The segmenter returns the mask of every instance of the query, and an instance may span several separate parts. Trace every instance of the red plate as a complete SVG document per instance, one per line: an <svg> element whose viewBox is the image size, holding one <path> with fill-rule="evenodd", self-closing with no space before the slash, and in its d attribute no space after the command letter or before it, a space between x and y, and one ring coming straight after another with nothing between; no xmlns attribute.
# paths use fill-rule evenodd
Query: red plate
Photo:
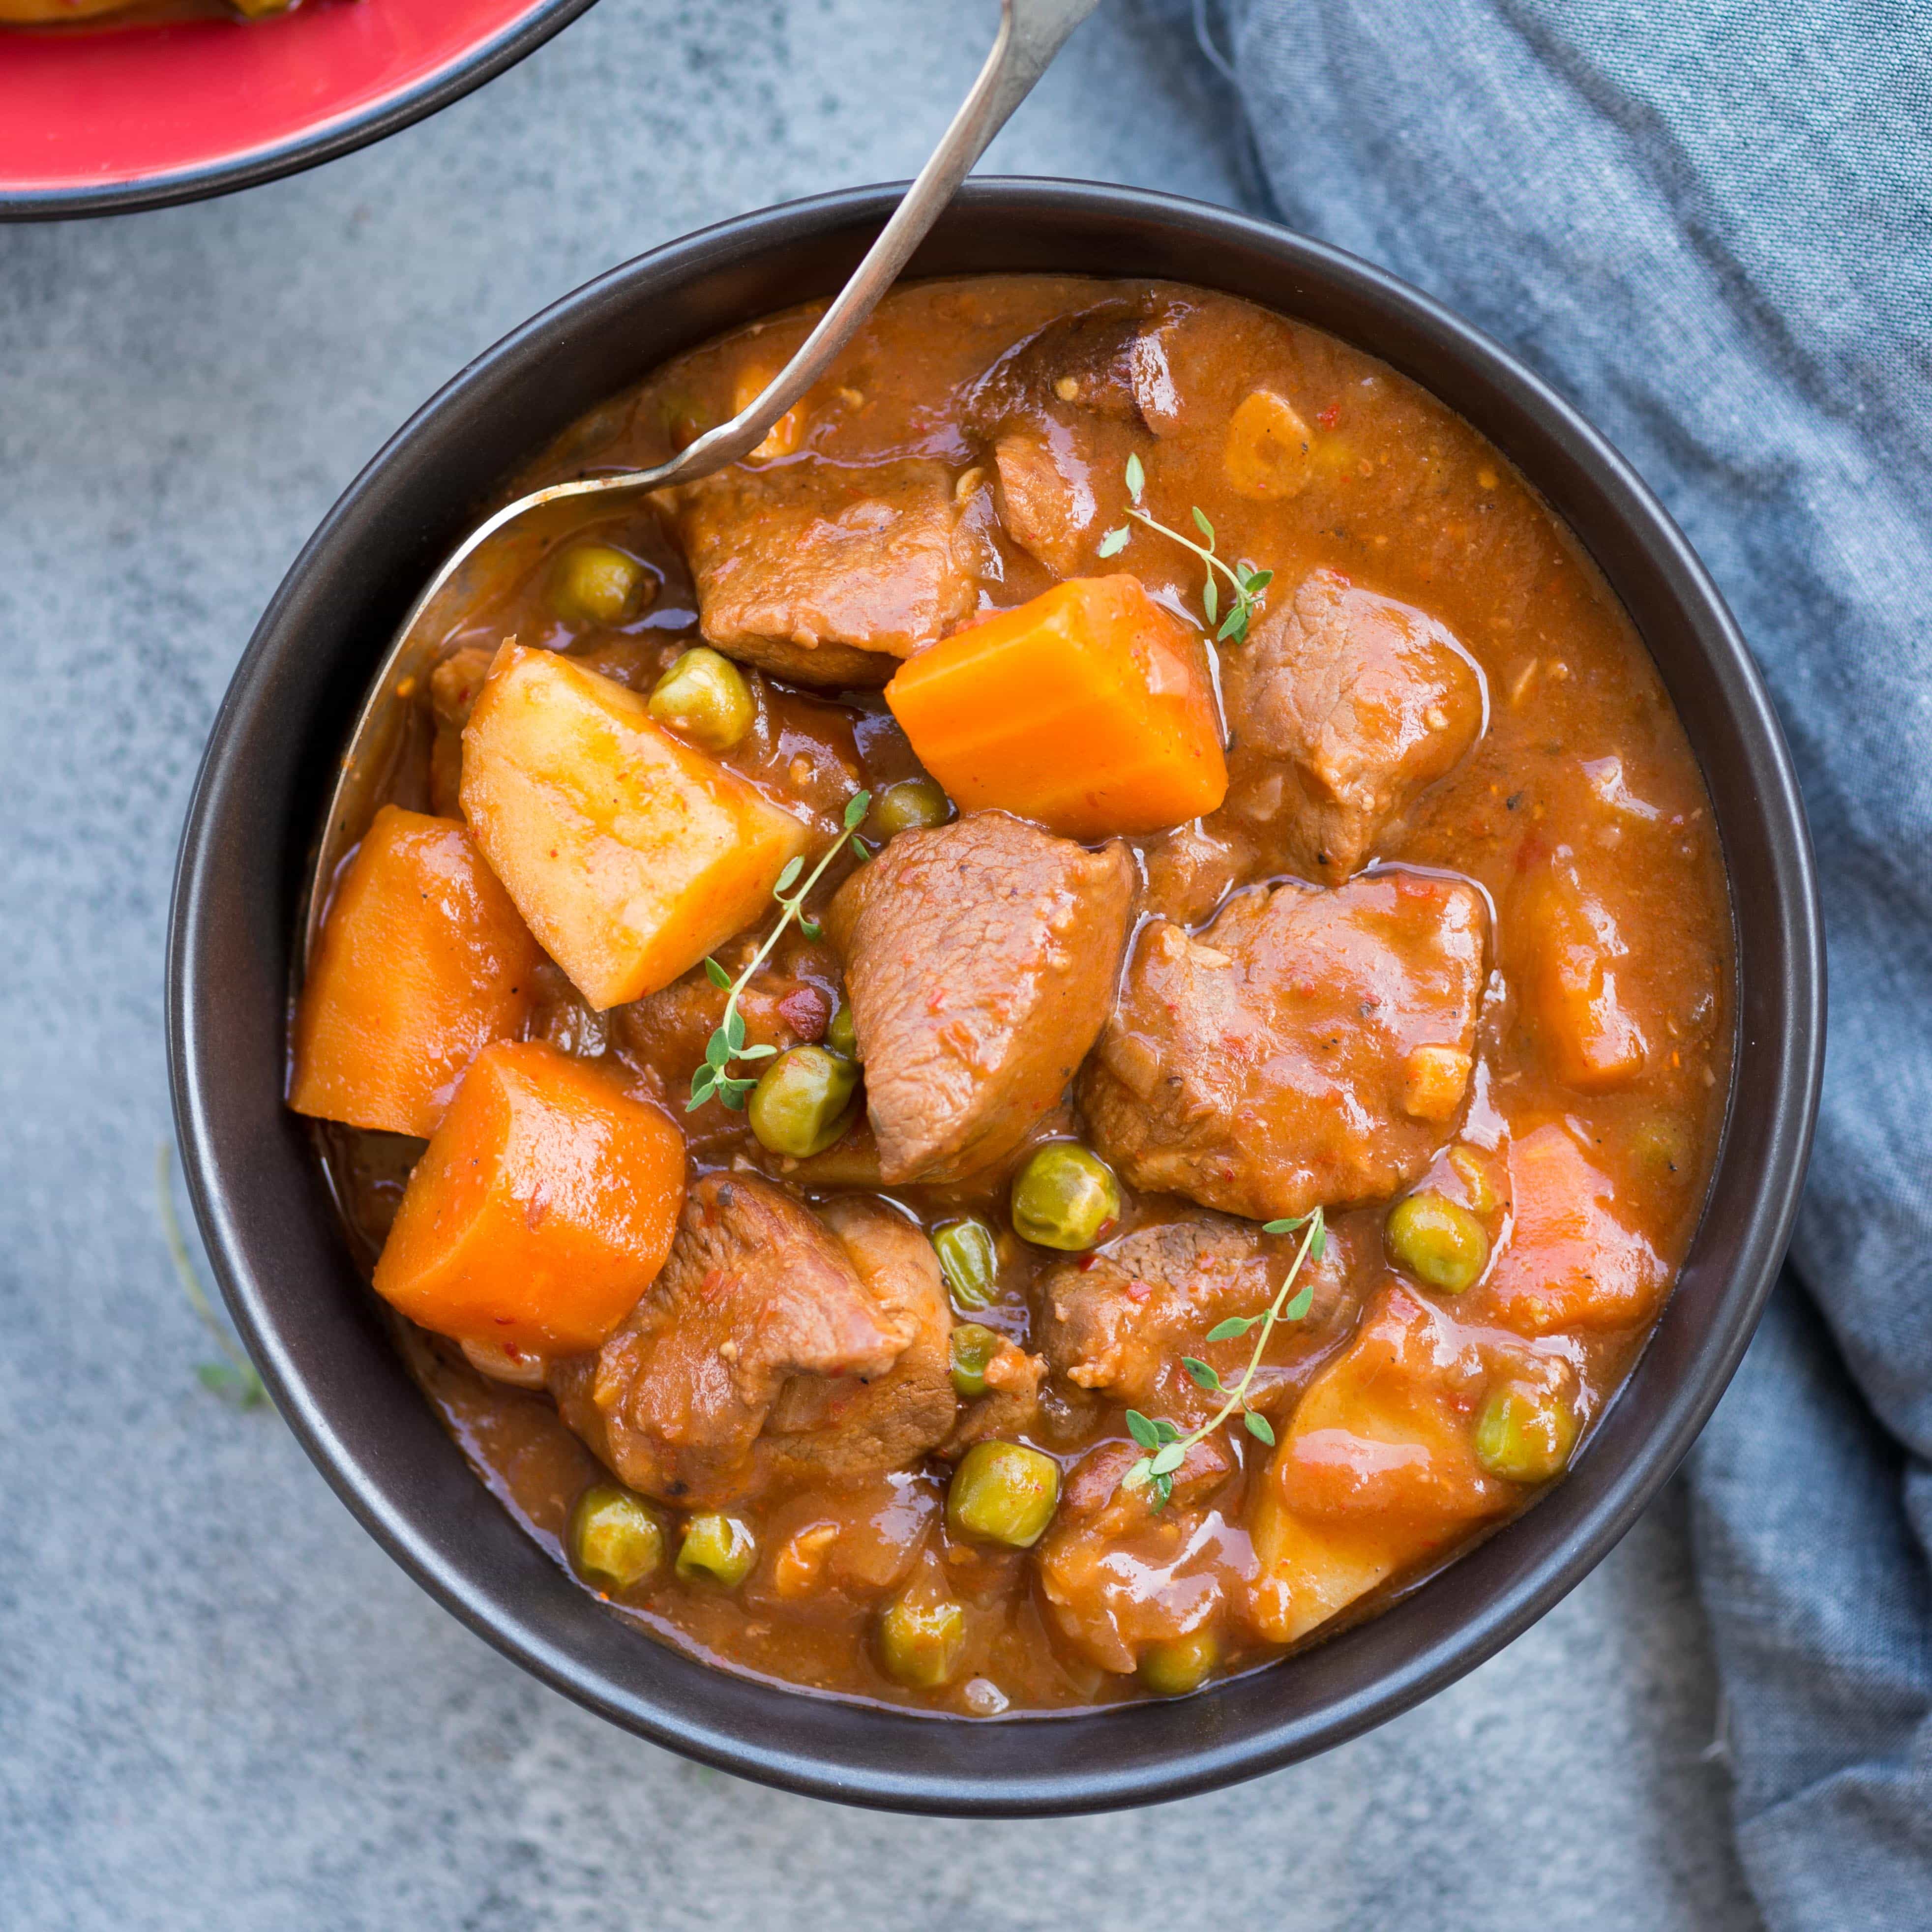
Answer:
<svg viewBox="0 0 1932 1932"><path fill-rule="evenodd" d="M393 132L453 100L521 58L590 6L592 0L311 0L292 14L255 21L221 18L45 33L0 28L0 218L27 219L125 211L223 193L314 164Z"/></svg>

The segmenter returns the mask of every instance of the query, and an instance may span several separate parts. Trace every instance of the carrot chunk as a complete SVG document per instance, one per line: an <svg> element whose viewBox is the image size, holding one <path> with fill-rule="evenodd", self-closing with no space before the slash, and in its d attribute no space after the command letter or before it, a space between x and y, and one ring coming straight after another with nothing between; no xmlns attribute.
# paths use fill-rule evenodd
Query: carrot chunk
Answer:
<svg viewBox="0 0 1932 1932"><path fill-rule="evenodd" d="M1630 1010L1624 985L1630 975L1630 951L1608 907L1586 892L1568 864L1552 863L1529 875L1512 898L1510 916L1518 934L1517 949L1527 955L1522 981L1525 1004L1558 1078L1582 1092L1601 1092L1623 1086L1642 1071L1648 1051L1644 1034Z"/></svg>
<svg viewBox="0 0 1932 1932"><path fill-rule="evenodd" d="M1472 1314L1526 1335L1630 1327L1650 1319L1668 1284L1669 1270L1648 1240L1619 1216L1612 1180L1593 1166L1564 1125L1552 1121L1513 1141L1509 1155L1514 1217L1508 1242L1471 1305Z"/></svg>
<svg viewBox="0 0 1932 1932"><path fill-rule="evenodd" d="M298 1003L289 1104L298 1112L362 1127L426 1137L435 1130L465 1070L484 1046L520 1032L534 998L534 974L543 956L514 906L461 824L384 806L339 878Z"/></svg>
<svg viewBox="0 0 1932 1932"><path fill-rule="evenodd" d="M916 654L886 686L886 698L923 764L963 809L1004 808L1078 839L1165 829L1215 809L1224 800L1228 782L1204 645L1129 575L1069 580L1020 608L987 620Z"/></svg>
<svg viewBox="0 0 1932 1932"><path fill-rule="evenodd" d="M669 1250L682 1204L685 1145L676 1127L658 1110L628 1097L601 1074L541 1042L499 1042L478 1055L410 1180L374 1276L376 1289L414 1322L458 1340L542 1357L578 1352L599 1346L656 1277Z"/></svg>
<svg viewBox="0 0 1932 1932"><path fill-rule="evenodd" d="M499 652L464 734L460 802L481 848L538 938L592 1006L601 1010L658 991L758 916L785 863L807 843L807 827L718 761L670 735L650 716L645 698L553 652L506 643Z"/></svg>

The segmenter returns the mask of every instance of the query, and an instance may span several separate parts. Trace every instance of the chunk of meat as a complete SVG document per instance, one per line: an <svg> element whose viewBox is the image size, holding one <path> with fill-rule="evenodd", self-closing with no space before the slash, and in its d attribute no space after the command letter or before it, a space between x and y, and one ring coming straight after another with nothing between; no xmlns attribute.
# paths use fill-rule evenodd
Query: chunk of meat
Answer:
<svg viewBox="0 0 1932 1932"><path fill-rule="evenodd" d="M977 589L956 542L960 512L950 472L934 460L907 459L858 469L806 459L757 470L734 468L666 493L696 586L704 636L718 650L791 681L832 688L883 686L902 659L971 616Z"/></svg>
<svg viewBox="0 0 1932 1932"><path fill-rule="evenodd" d="M1150 1508L1146 1490L1124 1489L1121 1480L1143 1452L1131 1442L1106 1444L1087 1456L1070 1478L1052 1526L1036 1553L1041 1588L1051 1619L1064 1637L1102 1669L1121 1674L1132 1672L1145 1648L1211 1628L1224 1619L1230 1590L1239 1592L1256 1574L1245 1534L1233 1527L1214 1501L1234 1472L1233 1460L1221 1441L1211 1437L1193 1446L1174 1476L1172 1499L1158 1511Z"/></svg>
<svg viewBox="0 0 1932 1932"><path fill-rule="evenodd" d="M630 1486L665 1500L710 1508L748 1500L782 1481L808 1476L840 1480L904 1466L944 1437L956 1408L945 1358L950 1314L929 1243L884 1204L856 1198L832 1203L822 1220L779 1188L748 1176L711 1174L692 1189L671 1253L650 1291L599 1351L556 1363L550 1383L565 1420Z"/></svg>
<svg viewBox="0 0 1932 1932"><path fill-rule="evenodd" d="M1180 826L1149 842L1144 850L1147 882L1142 908L1182 926L1192 926L1211 914L1252 862L1247 840L1239 828L1229 824L1224 811L1214 814L1211 822L1195 821Z"/></svg>
<svg viewBox="0 0 1932 1932"><path fill-rule="evenodd" d="M1161 434L1174 426L1180 406L1164 349L1164 326L1178 305L1150 290L1136 298L1112 298L1053 322L1006 352L979 380L963 411L967 429L992 446L1000 519L1013 541L1060 578L1076 576L1096 567L1100 500L1115 502L1126 457L1144 445L1148 431Z"/></svg>
<svg viewBox="0 0 1932 1932"><path fill-rule="evenodd" d="M1136 296L1108 298L1086 308L1055 319L1002 355L973 386L962 411L968 430L993 438L1013 418L1075 410L1162 432L1172 426L1178 406L1162 339L1162 326L1180 306L1172 298L1149 290Z"/></svg>
<svg viewBox="0 0 1932 1932"><path fill-rule="evenodd" d="M1424 789L1456 766L1482 730L1486 697L1481 671L1445 627L1414 608L1355 586L1339 572L1315 570L1288 600L1268 611L1243 648L1223 658L1223 692L1231 735L1229 799L1222 816L1253 830L1264 848L1288 869L1320 884L1340 884L1361 868L1384 830Z"/></svg>
<svg viewBox="0 0 1932 1932"><path fill-rule="evenodd" d="M1613 1184L1592 1166L1564 1126L1552 1122L1513 1140L1508 1155L1514 1214L1509 1238L1488 1279L1469 1298L1468 1314L1532 1337L1573 1329L1598 1330L1632 1326L1649 1321L1670 1280L1670 1270L1648 1242L1618 1216Z"/></svg>
<svg viewBox="0 0 1932 1932"><path fill-rule="evenodd" d="M1094 568L1100 536L1098 502L1093 478L1105 462L1083 440L1057 424L1016 428L998 439L992 452L998 486L995 500L1000 523L1012 541L1059 578L1073 578Z"/></svg>
<svg viewBox="0 0 1932 1932"><path fill-rule="evenodd" d="M910 1329L910 1340L887 1375L872 1382L851 1375L830 1378L795 1376L782 1390L771 1410L761 1450L767 1480L840 1485L875 1472L904 1468L944 1441L953 1425L958 1406L950 1374L950 1342L952 1314L936 1256L922 1231L878 1199L847 1195L824 1204L818 1215L847 1256L884 1318Z"/></svg>
<svg viewBox="0 0 1932 1932"><path fill-rule="evenodd" d="M1093 852L1000 812L982 812L940 827L902 832L840 888L826 920L826 934L847 962L846 980L882 1177L887 1182L960 1178L1010 1155L1056 1103L1102 1028L1114 990L1134 896L1134 868L1121 843Z"/></svg>
<svg viewBox="0 0 1932 1932"><path fill-rule="evenodd" d="M1079 1099L1099 1148L1137 1188L1183 1193L1205 1205L1260 1220L1386 1197L1418 1177L1444 1137L1442 1124L1406 1112L1412 1054L1433 1045L1472 1054L1484 962L1486 915L1480 894L1462 882L1394 870L1363 876L1330 892L1288 886L1238 896L1197 939L1166 921L1143 929L1117 1007L1082 1078Z"/></svg>
<svg viewBox="0 0 1932 1932"><path fill-rule="evenodd" d="M1264 1237L1250 1223L1196 1213L1140 1227L1096 1255L1055 1264L1039 1282L1040 1343L1054 1372L1076 1384L1145 1410L1204 1418L1211 1403L1179 1366L1183 1354L1208 1360L1232 1385L1252 1353L1252 1337L1210 1344L1208 1332L1228 1316L1258 1315L1271 1304L1299 1245L1298 1238ZM1341 1241L1331 1235L1322 1261L1305 1263L1298 1282L1315 1291L1308 1315L1298 1324L1280 1325L1257 1379L1255 1407L1272 1409L1294 1385L1283 1364L1326 1334L1349 1303L1348 1257Z"/></svg>
<svg viewBox="0 0 1932 1932"><path fill-rule="evenodd" d="M729 995L699 967L644 998L613 1008L607 1017L610 1031L640 1079L682 1108L689 1078L704 1064L707 1043L723 1018ZM768 966L754 974L740 993L737 1010L745 1019L746 1044L786 1050L806 1040L806 1029L796 1023L800 993L816 989ZM674 1070L674 1081L664 1082L664 1070Z"/></svg>
<svg viewBox="0 0 1932 1932"><path fill-rule="evenodd" d="M1449 1318L1403 1287L1391 1286L1371 1310L1349 1348L1325 1366L1302 1398L1268 1467L1253 1515L1254 1550L1260 1569L1247 1594L1249 1620L1270 1641L1293 1642L1378 1585L1445 1547L1474 1522L1508 1508L1517 1493L1510 1484L1484 1473L1473 1450L1473 1415L1486 1380L1484 1358Z"/></svg>
<svg viewBox="0 0 1932 1932"><path fill-rule="evenodd" d="M1039 1416L1040 1388L1048 1368L1045 1358L1028 1352L1010 1340L1004 1340L984 1372L987 1391L963 1407L951 1434L938 1452L944 1460L956 1460L976 1442L994 1438L1009 1438L1024 1436L1033 1429Z"/></svg>

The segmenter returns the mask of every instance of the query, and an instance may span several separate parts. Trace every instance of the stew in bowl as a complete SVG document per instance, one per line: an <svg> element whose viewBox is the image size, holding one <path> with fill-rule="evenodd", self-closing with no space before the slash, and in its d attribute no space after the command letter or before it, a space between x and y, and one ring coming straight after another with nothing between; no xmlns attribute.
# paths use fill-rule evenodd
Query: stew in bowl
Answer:
<svg viewBox="0 0 1932 1932"><path fill-rule="evenodd" d="M1491 444L1413 382L1325 333L1231 296L1171 283L1001 274L916 283L892 295L832 372L742 465L572 530L472 584L433 670L398 694L416 715L379 811L336 875L293 1012L288 1087L414 1376L484 1483L581 1583L644 1632L726 1668L810 1690L970 1719L1186 1695L1372 1615L1559 1482L1645 1345L1698 1225L1725 1118L1736 1022L1731 904L1709 800L1680 722L1634 626L1575 538ZM701 346L589 414L504 492L660 458L758 392L811 323L796 310Z"/></svg>

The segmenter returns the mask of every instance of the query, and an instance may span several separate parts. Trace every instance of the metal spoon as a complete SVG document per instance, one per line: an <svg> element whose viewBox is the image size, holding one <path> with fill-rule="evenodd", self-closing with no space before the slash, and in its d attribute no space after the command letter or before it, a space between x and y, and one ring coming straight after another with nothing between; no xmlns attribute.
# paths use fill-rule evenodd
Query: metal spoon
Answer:
<svg viewBox="0 0 1932 1932"><path fill-rule="evenodd" d="M524 496L495 512L462 541L431 578L400 626L359 712L336 783L309 887L305 953L314 946L337 865L372 812L376 794L387 776L407 713L397 693L428 671L448 626L434 621L460 604L479 549L495 538L496 554L522 538L538 548L548 519L532 514L590 496L616 502L706 476L746 456L820 377L886 292L998 130L1031 91L1074 28L1096 8L1100 0L1003 0L1000 32L974 86L904 198L848 282L792 358L749 406L659 466L560 483Z"/></svg>

